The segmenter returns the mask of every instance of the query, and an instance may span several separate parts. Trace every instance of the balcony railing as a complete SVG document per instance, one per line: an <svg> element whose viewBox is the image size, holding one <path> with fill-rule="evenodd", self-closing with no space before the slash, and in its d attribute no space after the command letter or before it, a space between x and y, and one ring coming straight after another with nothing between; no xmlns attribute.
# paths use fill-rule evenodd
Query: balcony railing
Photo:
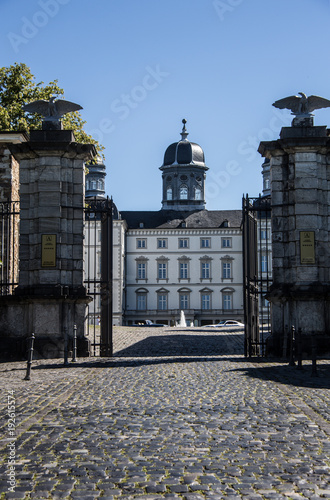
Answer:
<svg viewBox="0 0 330 500"><path fill-rule="evenodd" d="M233 309L229 310L223 309L184 309L185 317L198 316L228 316L242 316L245 310L241 309ZM181 311L180 309L174 309L160 310L156 309L136 310L127 310L126 308L125 315L126 317L137 316L142 317L146 317L150 318L162 315L169 317L171 316L180 317Z"/></svg>

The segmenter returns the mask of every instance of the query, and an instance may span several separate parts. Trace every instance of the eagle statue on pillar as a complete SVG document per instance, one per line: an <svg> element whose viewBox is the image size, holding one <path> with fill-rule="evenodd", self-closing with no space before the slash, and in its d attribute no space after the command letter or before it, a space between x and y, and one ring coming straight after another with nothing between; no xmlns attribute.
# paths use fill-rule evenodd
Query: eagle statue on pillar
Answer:
<svg viewBox="0 0 330 500"><path fill-rule="evenodd" d="M323 108L330 107L330 100L323 98L318 96L312 95L308 97L302 92L298 92L299 95L295 95L291 96L278 100L273 103L273 106L280 109L290 109L292 114L298 117L307 117L312 116L312 111Z"/></svg>
<svg viewBox="0 0 330 500"><path fill-rule="evenodd" d="M66 100L59 99L55 100L57 98L51 96L49 100L38 100L24 105L23 110L29 113L37 113L43 116L43 121L51 121L58 122L63 115L73 111L77 111L83 109L80 105L71 102Z"/></svg>

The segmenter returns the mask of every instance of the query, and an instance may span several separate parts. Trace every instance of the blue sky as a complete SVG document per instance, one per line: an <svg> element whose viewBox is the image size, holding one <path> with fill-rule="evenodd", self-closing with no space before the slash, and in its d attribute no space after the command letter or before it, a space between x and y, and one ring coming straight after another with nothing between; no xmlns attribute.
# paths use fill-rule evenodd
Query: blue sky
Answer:
<svg viewBox="0 0 330 500"><path fill-rule="evenodd" d="M48 82L56 78L65 90L66 98L83 106L82 116L87 122L85 129L105 145L107 195L113 196L119 210L157 210L161 208L161 166L166 146L180 139L183 118L187 119L188 139L201 145L204 151L207 165L206 199L208 209L240 209L243 192L256 197L262 189L261 174L262 159L257 151L259 141L277 139L281 128L290 125L291 119L289 111L276 111L271 104L276 100L301 91L330 98L330 67L328 53L330 34L330 0L35 0L0 0L1 28L0 36L1 66L8 66L15 62L24 62L30 67L37 81ZM330 108L315 112L315 125L330 125Z"/></svg>

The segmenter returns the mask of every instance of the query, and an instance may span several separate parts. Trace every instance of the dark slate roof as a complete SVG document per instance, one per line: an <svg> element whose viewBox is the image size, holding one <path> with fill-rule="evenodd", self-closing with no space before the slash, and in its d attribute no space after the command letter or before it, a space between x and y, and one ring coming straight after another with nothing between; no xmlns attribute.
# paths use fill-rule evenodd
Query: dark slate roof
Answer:
<svg viewBox="0 0 330 500"><path fill-rule="evenodd" d="M171 144L167 149L164 156L164 161L163 166L168 166L173 164L177 164L188 165L192 163L201 164L205 163L204 153L202 149L198 144L194 143L185 140L175 143Z"/></svg>
<svg viewBox="0 0 330 500"><path fill-rule="evenodd" d="M226 227L226 220L230 228L240 228L242 220L242 210L228 210L210 211L206 210L190 211L181 211L161 210L159 211L120 211L121 218L126 220L129 229L136 229L141 228L140 224L143 223L143 227L149 229L158 228L171 229L185 227L181 224L186 222L186 228L201 228L199 229Z"/></svg>

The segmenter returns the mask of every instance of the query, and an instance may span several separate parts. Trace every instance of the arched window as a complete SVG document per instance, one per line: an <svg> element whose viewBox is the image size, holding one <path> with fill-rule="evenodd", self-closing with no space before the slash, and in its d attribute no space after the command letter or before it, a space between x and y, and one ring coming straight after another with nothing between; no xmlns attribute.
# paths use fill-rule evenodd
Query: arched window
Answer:
<svg viewBox="0 0 330 500"><path fill-rule="evenodd" d="M180 198L181 200L185 200L188 199L188 187L185 185L181 185L180 188Z"/></svg>
<svg viewBox="0 0 330 500"><path fill-rule="evenodd" d="M168 187L166 192L166 196L167 200L172 200L172 188L170 187Z"/></svg>
<svg viewBox="0 0 330 500"><path fill-rule="evenodd" d="M197 187L195 189L195 200L201 200L201 195L202 193L201 188Z"/></svg>

